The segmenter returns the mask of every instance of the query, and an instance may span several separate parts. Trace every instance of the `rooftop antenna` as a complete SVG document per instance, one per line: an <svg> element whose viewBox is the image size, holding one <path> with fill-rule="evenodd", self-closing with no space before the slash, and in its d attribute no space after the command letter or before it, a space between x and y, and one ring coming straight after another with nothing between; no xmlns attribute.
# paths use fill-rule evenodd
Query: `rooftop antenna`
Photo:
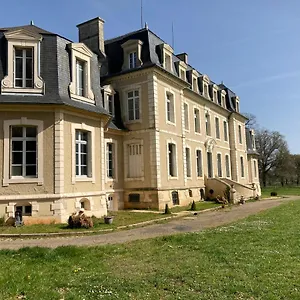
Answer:
<svg viewBox="0 0 300 300"><path fill-rule="evenodd" d="M141 28L143 28L143 0L141 0Z"/></svg>
<svg viewBox="0 0 300 300"><path fill-rule="evenodd" d="M173 50L175 46L174 35L174 24L172 20L172 46Z"/></svg>
<svg viewBox="0 0 300 300"><path fill-rule="evenodd" d="M30 22L30 25L34 25L34 21L32 19Z"/></svg>

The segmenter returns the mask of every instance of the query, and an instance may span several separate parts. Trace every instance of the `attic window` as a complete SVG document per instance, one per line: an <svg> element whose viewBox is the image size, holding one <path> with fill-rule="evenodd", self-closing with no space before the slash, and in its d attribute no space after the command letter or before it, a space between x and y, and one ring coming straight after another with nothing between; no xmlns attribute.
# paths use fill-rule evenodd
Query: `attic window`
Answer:
<svg viewBox="0 0 300 300"><path fill-rule="evenodd" d="M172 71L171 64L171 56L167 54L165 54L165 69L170 72Z"/></svg>
<svg viewBox="0 0 300 300"><path fill-rule="evenodd" d="M198 92L197 78L193 77L193 81L192 85L193 89L194 92Z"/></svg>
<svg viewBox="0 0 300 300"><path fill-rule="evenodd" d="M236 100L236 112L239 112L239 101Z"/></svg>
<svg viewBox="0 0 300 300"><path fill-rule="evenodd" d="M217 102L218 101L217 96L217 92L218 91L214 90L213 95L213 101Z"/></svg>
<svg viewBox="0 0 300 300"><path fill-rule="evenodd" d="M121 45L123 49L123 61L122 70L133 69L138 67L142 65L141 55L143 42L139 40L135 39L131 40L129 40L124 43Z"/></svg>
<svg viewBox="0 0 300 300"><path fill-rule="evenodd" d="M134 52L130 52L129 55L129 69L131 69L136 68L137 64L137 53L135 50Z"/></svg>
<svg viewBox="0 0 300 300"><path fill-rule="evenodd" d="M180 72L180 78L184 80L186 80L185 71L181 69Z"/></svg>
<svg viewBox="0 0 300 300"><path fill-rule="evenodd" d="M204 96L208 98L208 86L205 82L204 85Z"/></svg>

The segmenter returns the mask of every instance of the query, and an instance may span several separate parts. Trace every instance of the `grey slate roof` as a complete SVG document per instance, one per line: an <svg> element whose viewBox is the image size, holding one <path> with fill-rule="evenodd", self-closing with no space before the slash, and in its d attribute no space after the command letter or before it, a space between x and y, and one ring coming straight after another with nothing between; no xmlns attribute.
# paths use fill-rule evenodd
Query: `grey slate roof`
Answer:
<svg viewBox="0 0 300 300"><path fill-rule="evenodd" d="M72 100L70 97L68 88L71 81L71 75L70 54L67 46L71 41L57 35L49 32L33 25L22 26L9 28L4 28L0 29L0 82L7 73L7 59L6 55L7 51L7 42L4 36L4 31L22 29L41 34L43 37L41 44L41 57L40 64L41 76L45 83L45 94L40 96L32 95L19 95L15 94L7 95L0 95L0 105L5 103L22 105L35 104L43 105L48 104L62 105L71 106L75 108L97 113L102 114L110 114L102 107L102 99L100 83L100 77L98 61L96 53L91 59L91 83L93 92L95 96L95 105L89 104L84 102Z"/></svg>

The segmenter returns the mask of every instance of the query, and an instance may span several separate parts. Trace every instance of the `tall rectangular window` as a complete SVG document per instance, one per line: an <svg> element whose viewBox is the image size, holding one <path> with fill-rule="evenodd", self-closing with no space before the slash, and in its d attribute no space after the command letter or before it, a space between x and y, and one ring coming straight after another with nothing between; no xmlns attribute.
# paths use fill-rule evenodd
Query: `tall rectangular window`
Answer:
<svg viewBox="0 0 300 300"><path fill-rule="evenodd" d="M165 54L165 69L170 72L172 71L171 64L171 57L169 55Z"/></svg>
<svg viewBox="0 0 300 300"><path fill-rule="evenodd" d="M230 164L229 155L226 155L225 158L226 175L226 177L230 177Z"/></svg>
<svg viewBox="0 0 300 300"><path fill-rule="evenodd" d="M175 123L175 109L174 98L173 94L167 92L166 95L166 103L167 117L167 121L174 123Z"/></svg>
<svg viewBox="0 0 300 300"><path fill-rule="evenodd" d="M222 177L222 162L221 155L219 152L217 155L217 169L218 177Z"/></svg>
<svg viewBox="0 0 300 300"><path fill-rule="evenodd" d="M197 79L198 78L193 78L192 85L193 91L198 92Z"/></svg>
<svg viewBox="0 0 300 300"><path fill-rule="evenodd" d="M113 117L114 115L114 100L113 95L107 95L107 108L109 112Z"/></svg>
<svg viewBox="0 0 300 300"><path fill-rule="evenodd" d="M11 177L19 176L22 177L37 177L37 127L33 126L11 126Z"/></svg>
<svg viewBox="0 0 300 300"><path fill-rule="evenodd" d="M241 171L241 177L245 177L244 168L244 158L242 157L240 157L240 161Z"/></svg>
<svg viewBox="0 0 300 300"><path fill-rule="evenodd" d="M85 62L78 60L76 60L76 91L77 95L82 96L84 96L84 72Z"/></svg>
<svg viewBox="0 0 300 300"><path fill-rule="evenodd" d="M228 141L228 125L226 121L223 122L224 132L224 140L227 141Z"/></svg>
<svg viewBox="0 0 300 300"><path fill-rule="evenodd" d="M239 143L242 144L242 130L241 125L238 125L238 131Z"/></svg>
<svg viewBox="0 0 300 300"><path fill-rule="evenodd" d="M206 135L210 136L211 134L210 118L210 116L207 112L205 115L205 121L206 131Z"/></svg>
<svg viewBox="0 0 300 300"><path fill-rule="evenodd" d="M130 53L129 54L129 69L136 68L137 64L137 54L136 52L132 52Z"/></svg>
<svg viewBox="0 0 300 300"><path fill-rule="evenodd" d="M194 111L194 122L195 132L200 133L200 113L199 109L195 108Z"/></svg>
<svg viewBox="0 0 300 300"><path fill-rule="evenodd" d="M255 160L253 161L254 167L254 177L257 178L257 161Z"/></svg>
<svg viewBox="0 0 300 300"><path fill-rule="evenodd" d="M14 74L14 84L16 88L33 88L33 48L15 48L14 51L14 69L15 67Z"/></svg>
<svg viewBox="0 0 300 300"><path fill-rule="evenodd" d="M185 148L186 152L186 169L187 177L191 177L191 161L190 148L187 147Z"/></svg>
<svg viewBox="0 0 300 300"><path fill-rule="evenodd" d="M139 90L135 90L127 93L128 114L128 120L130 121L139 120L140 118L140 103Z"/></svg>
<svg viewBox="0 0 300 300"><path fill-rule="evenodd" d="M169 176L174 177L178 176L177 175L176 158L176 145L172 143L169 143L168 146L168 156L169 172Z"/></svg>
<svg viewBox="0 0 300 300"><path fill-rule="evenodd" d="M88 142L88 131L76 130L75 140L76 166L76 176L88 176L88 148L89 147Z"/></svg>
<svg viewBox="0 0 300 300"><path fill-rule="evenodd" d="M219 139L220 139L220 129L219 118L216 117L215 119L216 133L216 138Z"/></svg>
<svg viewBox="0 0 300 300"><path fill-rule="evenodd" d="M110 178L115 178L115 169L114 158L115 154L114 145L113 143L107 143L107 150L106 148L107 156L106 154L107 160L107 177Z"/></svg>
<svg viewBox="0 0 300 300"><path fill-rule="evenodd" d="M202 154L201 150L196 150L196 161L197 173L197 177L201 177L203 176L202 165Z"/></svg>
<svg viewBox="0 0 300 300"><path fill-rule="evenodd" d="M186 103L184 103L184 119L185 129L188 130L189 130L189 117L188 104Z"/></svg>
<svg viewBox="0 0 300 300"><path fill-rule="evenodd" d="M128 177L131 178L139 178L143 176L143 165L144 167L143 160L143 145L140 143L132 143L127 146L128 147L127 152L128 150Z"/></svg>

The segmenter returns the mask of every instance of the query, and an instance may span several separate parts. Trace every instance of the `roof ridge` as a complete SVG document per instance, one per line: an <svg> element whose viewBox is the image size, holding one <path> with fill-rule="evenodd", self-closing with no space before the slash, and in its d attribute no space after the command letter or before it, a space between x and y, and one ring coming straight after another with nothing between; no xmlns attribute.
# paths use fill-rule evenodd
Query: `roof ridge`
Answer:
<svg viewBox="0 0 300 300"><path fill-rule="evenodd" d="M110 43L115 42L126 37L136 33L144 31L148 31L150 29L145 28L141 28L141 29L127 33L113 38L105 40L105 42L104 40L105 44L109 44Z"/></svg>

